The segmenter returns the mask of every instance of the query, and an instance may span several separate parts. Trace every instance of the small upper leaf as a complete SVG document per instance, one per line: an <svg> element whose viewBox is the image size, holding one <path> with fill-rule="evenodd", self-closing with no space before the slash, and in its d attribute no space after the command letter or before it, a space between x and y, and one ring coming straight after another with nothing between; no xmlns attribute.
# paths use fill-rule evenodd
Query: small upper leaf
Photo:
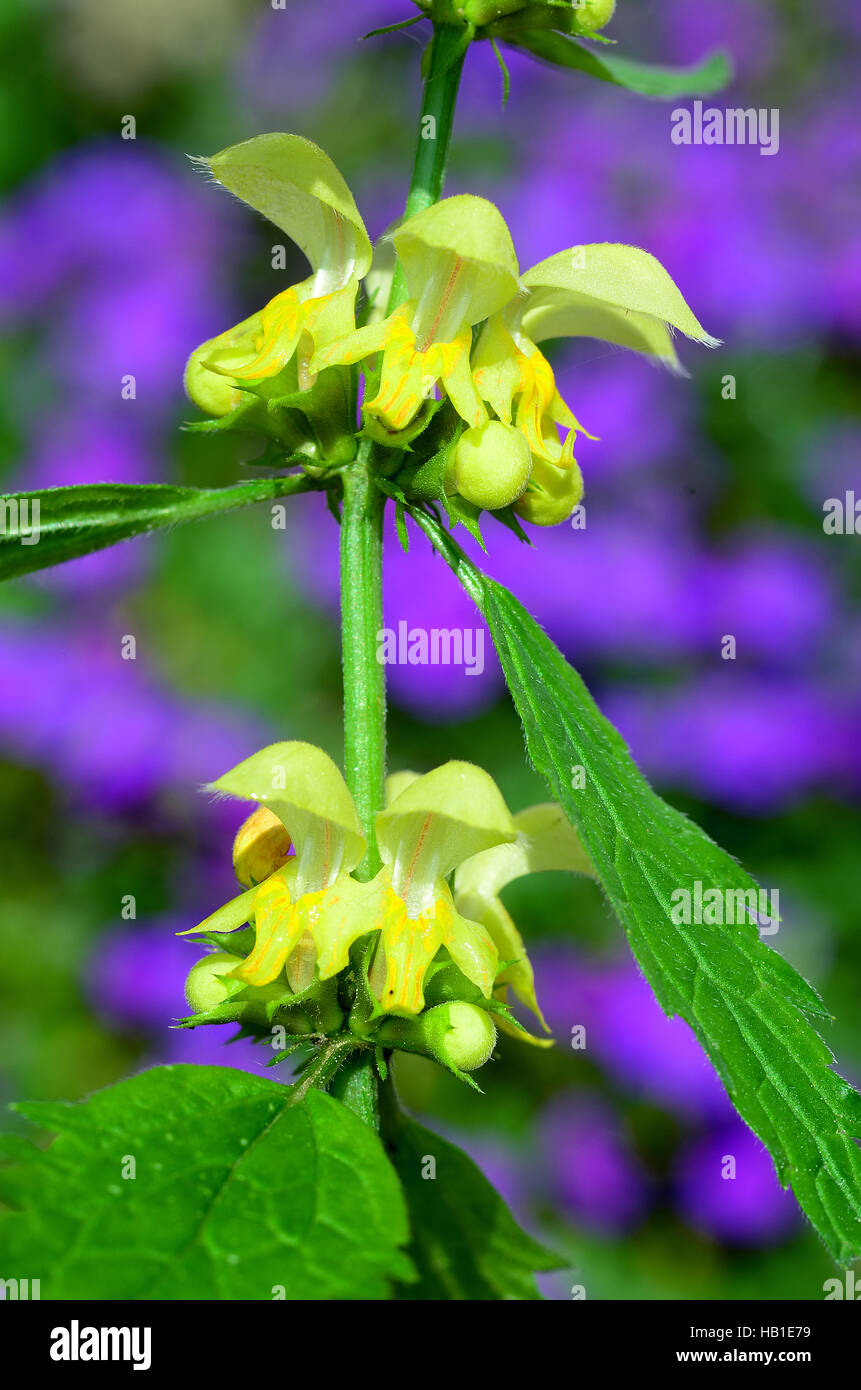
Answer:
<svg viewBox="0 0 861 1390"><path fill-rule="evenodd" d="M545 30L520 33L513 29L503 37L538 57L557 66L580 70L600 80L617 85L644 96L669 99L690 95L706 95L721 89L732 79L732 65L728 55L721 50L713 52L699 62L687 67L677 67L644 63L604 50L597 52L562 34Z"/></svg>

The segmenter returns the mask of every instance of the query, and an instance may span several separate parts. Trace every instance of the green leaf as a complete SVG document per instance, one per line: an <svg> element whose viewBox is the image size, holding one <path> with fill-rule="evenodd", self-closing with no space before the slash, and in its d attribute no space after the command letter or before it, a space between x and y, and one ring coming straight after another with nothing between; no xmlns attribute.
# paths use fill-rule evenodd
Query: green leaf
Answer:
<svg viewBox="0 0 861 1390"><path fill-rule="evenodd" d="M399 500L396 504L395 518L396 522L396 529L400 545L405 554L409 554L409 536L406 525L405 514L405 504Z"/></svg>
<svg viewBox="0 0 861 1390"><path fill-rule="evenodd" d="M381 27L373 29L362 36L363 41L379 36L385 35L411 27L421 21L426 16L419 14L404 20Z"/></svg>
<svg viewBox="0 0 861 1390"><path fill-rule="evenodd" d="M52 488L9 495L5 499L5 525L0 537L0 580L20 576L70 560L147 532L219 514L240 507L311 489L319 485L300 473L283 477L260 479L218 489L201 489L160 484L99 484Z"/></svg>
<svg viewBox="0 0 861 1390"><path fill-rule="evenodd" d="M374 1057L369 1051L355 1053L342 1064L331 1083L330 1093L375 1131L379 1128L379 1112L377 1070Z"/></svg>
<svg viewBox="0 0 861 1390"><path fill-rule="evenodd" d="M23 1114L59 1135L49 1147L0 1170L0 1197L17 1210L0 1216L0 1233L7 1267L41 1278L43 1299L121 1299L270 1300L284 1294L288 1300L385 1299L391 1280L409 1280L412 1269L399 1249L409 1238L401 1188L376 1135L350 1109L314 1089L293 1106L291 1088L229 1068L181 1065L155 1068L75 1104L29 1103L18 1107ZM135 1177L123 1177L132 1159Z"/></svg>
<svg viewBox="0 0 861 1390"><path fill-rule="evenodd" d="M408 1206L412 1236L409 1253L419 1274L419 1282L400 1289L399 1298L418 1300L536 1300L540 1298L533 1273L563 1268L567 1262L552 1254L519 1227L500 1196L464 1151L399 1113L392 1133L386 1135L389 1154L402 1182ZM429 1176L429 1158L434 1160L433 1176Z"/></svg>
<svg viewBox="0 0 861 1390"><path fill-rule="evenodd" d="M445 474L450 457L462 433L462 425L459 423L442 444L431 456L417 464L408 463L397 475L395 481L403 490L404 495L411 499L430 502L445 499Z"/></svg>
<svg viewBox="0 0 861 1390"><path fill-rule="evenodd" d="M511 592L481 574L431 517L416 513L416 518L471 594L488 623L514 701L523 722L529 755L578 833L627 935L635 955L665 1012L685 1018L707 1052L740 1115L771 1151L782 1185L788 1184L836 1259L849 1263L861 1250L861 1096L832 1069L833 1056L805 1015L828 1015L818 995L779 954L764 944L753 920L738 925L678 924L672 920L673 893L679 890L756 890L756 885L744 869L690 820L661 800L638 770L621 736L600 713L581 679ZM572 788L572 769L585 769L585 786Z"/></svg>
<svg viewBox="0 0 861 1390"><path fill-rule="evenodd" d="M512 505L492 513L493 518L509 530L523 543L529 546L533 544L530 537L523 528Z"/></svg>
<svg viewBox="0 0 861 1390"><path fill-rule="evenodd" d="M509 41L531 52L539 58L558 66L580 70L597 79L617 85L647 97L670 99L685 96L707 95L722 89L731 81L733 74L732 64L728 54L721 50L714 51L696 64L686 67L674 67L644 63L605 51L598 53L559 33L538 30L522 33L513 30L504 37Z"/></svg>
<svg viewBox="0 0 861 1390"><path fill-rule="evenodd" d="M490 42L493 51L503 79L502 109L505 110L510 96L510 73L500 49L495 39L491 38Z"/></svg>
<svg viewBox="0 0 861 1390"><path fill-rule="evenodd" d="M454 527L458 524L462 524L465 528L479 544L483 550L487 549L480 528L480 519L483 514L482 508L471 503L455 492L442 498L442 503L447 513L450 525Z"/></svg>

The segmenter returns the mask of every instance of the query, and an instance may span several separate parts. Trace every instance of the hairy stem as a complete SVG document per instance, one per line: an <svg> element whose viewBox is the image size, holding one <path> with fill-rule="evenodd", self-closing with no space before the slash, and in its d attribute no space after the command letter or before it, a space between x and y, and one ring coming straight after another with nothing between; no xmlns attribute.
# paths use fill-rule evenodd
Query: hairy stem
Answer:
<svg viewBox="0 0 861 1390"><path fill-rule="evenodd" d="M343 471L344 497L341 527L341 594L346 780L355 801L367 841L367 853L356 874L363 882L376 875L381 865L375 837L375 815L383 807L386 766L386 723L385 666L376 659L382 620L382 529L385 495L377 488L368 460L369 450L363 443L355 463Z"/></svg>
<svg viewBox="0 0 861 1390"><path fill-rule="evenodd" d="M357 460L343 471L344 497L341 531L341 591L345 737L345 775L366 834L368 849L355 875L364 882L376 874L381 865L375 834L375 815L383 807L386 766L386 730L385 667L377 660L378 636L383 625L382 598L382 531L386 498L374 479L374 446L367 440L361 442ZM405 210L408 216L436 202L442 192L461 70L469 38L463 29L436 24L430 50L413 172ZM399 265L394 275L389 304L390 309L405 298L406 286Z"/></svg>
<svg viewBox="0 0 861 1390"><path fill-rule="evenodd" d="M443 25L435 25L430 49L427 76L424 89L419 133L410 188L405 208L405 216L410 217L440 199L444 182L453 123L454 112L462 69L468 43L464 29Z"/></svg>
<svg viewBox="0 0 861 1390"><path fill-rule="evenodd" d="M405 217L410 217L435 203L441 196L445 177L456 102L464 59L469 43L468 31L451 26L435 24L428 59L412 178L405 208ZM391 312L406 296L406 283L399 263L393 277L388 307Z"/></svg>
<svg viewBox="0 0 861 1390"><path fill-rule="evenodd" d="M365 1049L354 1053L340 1067L329 1088L329 1093L348 1107L371 1128L378 1131L380 1126L378 1091L378 1080L373 1049Z"/></svg>
<svg viewBox="0 0 861 1390"><path fill-rule="evenodd" d="M294 1087L288 1102L289 1106L300 1103L311 1089L326 1089L345 1060L356 1049L356 1040L351 1036L340 1036L328 1040L322 1044L310 1065Z"/></svg>

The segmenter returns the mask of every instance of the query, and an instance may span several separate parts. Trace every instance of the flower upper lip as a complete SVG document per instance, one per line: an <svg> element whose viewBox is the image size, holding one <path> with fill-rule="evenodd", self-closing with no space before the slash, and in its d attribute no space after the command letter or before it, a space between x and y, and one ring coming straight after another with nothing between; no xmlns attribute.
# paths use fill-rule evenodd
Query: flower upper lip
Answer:
<svg viewBox="0 0 861 1390"><path fill-rule="evenodd" d="M572 453L573 439L585 431L557 391L553 371L537 346L548 337L592 336L644 354L682 373L672 336L674 329L707 346L718 345L695 317L666 270L647 251L610 242L574 247L546 258L521 275L509 230L499 210L485 198L465 193L440 200L407 219L390 234L406 285L406 298L381 319L356 327L355 304L359 283L372 266L372 246L352 193L327 154L304 138L276 132L243 142L201 162L218 182L274 222L306 253L312 275L276 295L259 314L199 350L198 366L227 379L241 393L289 368L293 376L281 395L311 390L320 372L377 358L376 386L363 401L365 433L387 445L407 444L421 424L423 406L440 389L469 428L483 426L494 414L524 434L535 462L526 491L514 507L538 524L552 524L578 502L583 486ZM200 388L200 405L222 410L221 397ZM473 346L473 328L483 325Z"/></svg>

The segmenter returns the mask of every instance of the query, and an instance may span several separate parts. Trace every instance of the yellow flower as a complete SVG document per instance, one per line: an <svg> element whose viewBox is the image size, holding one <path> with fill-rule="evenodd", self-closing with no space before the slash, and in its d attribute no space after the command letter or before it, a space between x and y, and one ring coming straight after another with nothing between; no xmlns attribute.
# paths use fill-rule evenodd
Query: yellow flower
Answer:
<svg viewBox="0 0 861 1390"><path fill-rule="evenodd" d="M246 889L261 883L286 863L291 847L291 840L281 820L268 808L261 806L243 823L236 835L233 848L233 865L238 880Z"/></svg>
<svg viewBox="0 0 861 1390"><path fill-rule="evenodd" d="M508 988L544 1022L535 995L533 972L520 934L499 895L507 883L523 875L555 868L594 874L578 837L555 802L531 807L512 817L495 782L476 765L453 760L422 776L405 771L388 778L386 808L375 818L382 868L371 882L359 882L351 875L366 849L356 810L340 771L324 752L304 742L284 742L265 748L210 785L213 792L261 803L237 835L237 868L244 876L283 857L289 836L296 854L185 935L203 936L220 949L191 968L187 998L203 1022L249 1022L260 1027L284 1017L299 1034L345 1026L343 1009L352 1008L348 1026L359 1038L431 1053L462 1071L468 1064L439 1050L459 1018L477 1058L492 1049L495 1030L487 1014L510 1035L546 1047L551 1043L531 1037L511 1016L506 1003ZM366 973L362 984L351 975L352 1007L333 980L351 967ZM250 922L255 936L249 951L247 931L232 942L232 932ZM352 946L367 937L369 949L351 959Z"/></svg>
<svg viewBox="0 0 861 1390"><path fill-rule="evenodd" d="M470 364L473 325L492 315L517 292L517 261L508 229L499 211L489 201L468 194L447 198L409 219L391 237L406 279L409 298L385 319L354 331L316 352L311 364L314 371L335 363L355 363L379 352L383 353L378 393L364 404L365 425L382 440L395 443L439 384L458 413L471 427L484 423L488 417L473 380Z"/></svg>
<svg viewBox="0 0 861 1390"><path fill-rule="evenodd" d="M514 818L517 841L489 849L470 858L460 865L455 875L454 894L457 908L488 929L502 959L508 963L496 981L496 995L503 1000L509 985L519 1000L531 1010L546 1028L535 994L533 970L521 936L499 895L508 883L525 875L543 871L564 869L594 877L594 869L576 833L557 803L541 803L519 812ZM502 1028L523 1039L523 1034L504 1018L499 1021Z"/></svg>
<svg viewBox="0 0 861 1390"><path fill-rule="evenodd" d="M514 507L524 518L539 524L555 524L570 514L582 495L582 478L573 453L574 442L580 432L593 440L559 394L551 366L537 345L546 339L577 336L592 337L640 352L678 371L682 370L671 338L673 328L710 347L718 341L706 334L665 269L649 253L634 247L606 243L571 248L539 263L521 277L521 293L492 317L483 327L472 357L474 381L481 396L505 424L513 423L526 437L535 462L529 487ZM557 426L566 432L562 442Z"/></svg>
<svg viewBox="0 0 861 1390"><path fill-rule="evenodd" d="M282 823L297 852L262 882L220 908L196 928L194 932L228 932L254 918L257 939L251 952L232 973L244 983L259 986L271 983L287 966L287 978L294 992L305 990L314 978L316 957L315 934L325 892L357 866L365 852L365 841L353 801L340 771L324 751L304 742L285 742L266 747L211 784L209 789L219 794L259 802ZM245 856L240 856L239 867L246 869Z"/></svg>
<svg viewBox="0 0 861 1390"><path fill-rule="evenodd" d="M572 446L577 434L581 432L594 439L577 420L558 392L551 366L537 347L516 325L522 314L527 297L521 295L506 312L491 319L482 332L473 355L473 373L476 386L483 400L488 402L503 423L512 424L524 435L533 454L557 466L568 467L573 461ZM565 427L567 433L564 448L559 439L556 425Z"/></svg>
<svg viewBox="0 0 861 1390"><path fill-rule="evenodd" d="M192 399L210 414L223 415L238 404L243 383L266 382L293 364L296 379L287 385L303 391L313 385L314 375L309 366L314 350L347 333L354 325L354 305L359 282L371 266L371 244L351 192L329 156L310 141L295 135L276 133L259 136L230 147L210 159L196 160L217 182L273 222L295 242L310 262L312 274L278 294L259 312L196 349L186 369L186 388Z"/></svg>
<svg viewBox="0 0 861 1390"><path fill-rule="evenodd" d="M284 972L295 994L346 969L353 942L375 930L381 936L369 982L383 1013L417 1014L424 1006L423 983L428 968L443 946L465 977L490 999L500 960L489 932L457 910L446 879L465 859L484 850L517 839L512 818L494 782L484 771L468 763L450 762L421 778L409 779L376 822L383 868L371 883L358 883L350 874L364 855L365 844L355 807L340 771L324 752L306 743L286 742L261 750L210 786L217 793L261 802L285 827L297 853L261 883L226 904L197 927L192 934L229 932L253 919L255 946L231 973L245 985L268 986Z"/></svg>
<svg viewBox="0 0 861 1390"><path fill-rule="evenodd" d="M553 525L571 515L584 486L573 448L585 430L557 389L553 369L538 344L561 336L593 337L638 351L681 372L671 335L675 329L710 347L718 343L704 331L665 269L647 251L608 242L571 248L540 262L521 277L508 227L493 203L470 194L446 198L408 219L390 235L408 295L389 315L355 327L355 300L360 281L373 267L370 241L350 190L324 151L298 136L271 133L232 147L202 163L217 181L286 231L310 260L312 275L276 295L262 310L198 348L186 367L187 392L208 414L253 423L285 445L329 463L347 461L355 450L351 387L336 369L375 359L363 408L365 434L387 445L406 447L430 418L423 406L442 391L468 429L446 465L445 486L482 509L511 506L534 525ZM295 424L304 413L312 434L308 435ZM323 395L313 389L321 372Z"/></svg>
<svg viewBox="0 0 861 1390"><path fill-rule="evenodd" d="M486 772L470 763L452 761L419 778L399 780L398 793L376 819L377 837L384 868L368 885L342 879L328 896L321 915L321 979L346 965L350 944L369 931L379 929L380 939L370 975L370 987L383 1012L414 1016L424 1008L424 981L428 969L442 947L461 972L488 1000L491 996L499 965L499 954L487 929L465 916L456 906L446 879L457 867L475 853L516 840L514 824L500 792Z"/></svg>

